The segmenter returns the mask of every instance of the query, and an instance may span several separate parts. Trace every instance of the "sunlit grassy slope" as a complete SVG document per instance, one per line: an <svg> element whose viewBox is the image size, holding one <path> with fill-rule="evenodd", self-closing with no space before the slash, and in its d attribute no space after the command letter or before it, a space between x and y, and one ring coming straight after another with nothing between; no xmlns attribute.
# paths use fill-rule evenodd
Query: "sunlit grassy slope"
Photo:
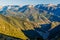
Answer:
<svg viewBox="0 0 60 40"><path fill-rule="evenodd" d="M0 33L4 34L15 37L23 39L27 39L27 38L23 33L20 28L19 30L18 27L19 26L12 25L13 21L13 18L12 20L8 20L10 19L5 17L6 16L0 15ZM9 23L9 21L10 21L10 22ZM16 23L17 23L17 22L16 21Z"/></svg>
<svg viewBox="0 0 60 40"><path fill-rule="evenodd" d="M28 39L21 30L34 30L34 26L32 25L35 25L31 23L33 22L30 22L28 18L22 19L21 19L18 17L8 16L0 15L0 20L1 18L0 22L1 20L0 25L0 33L11 36L23 39Z"/></svg>

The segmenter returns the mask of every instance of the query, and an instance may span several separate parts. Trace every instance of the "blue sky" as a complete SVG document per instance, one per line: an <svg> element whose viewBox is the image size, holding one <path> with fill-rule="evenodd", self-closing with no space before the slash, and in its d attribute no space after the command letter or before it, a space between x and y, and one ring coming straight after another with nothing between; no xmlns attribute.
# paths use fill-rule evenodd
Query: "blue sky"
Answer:
<svg viewBox="0 0 60 40"><path fill-rule="evenodd" d="M40 4L49 4L50 3L55 4L59 4L60 2L60 0L0 0L0 6L5 5L12 5L10 4L15 5L22 5L33 4L33 5Z"/></svg>

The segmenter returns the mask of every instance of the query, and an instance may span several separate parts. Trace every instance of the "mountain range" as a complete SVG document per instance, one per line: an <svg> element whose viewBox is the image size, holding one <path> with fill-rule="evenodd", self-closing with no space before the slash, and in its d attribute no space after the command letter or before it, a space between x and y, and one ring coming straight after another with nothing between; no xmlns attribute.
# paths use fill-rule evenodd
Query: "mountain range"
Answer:
<svg viewBox="0 0 60 40"><path fill-rule="evenodd" d="M26 5L22 6L16 5L10 5L4 6L0 8L0 34L8 35L7 36L7 37L8 38L3 37L1 40L3 39L4 40L6 39L7 40L9 39L10 40L10 39L14 40L16 39L9 38L8 36L14 37L16 38L20 38L18 39L17 40L21 39L19 40L28 40L26 39L35 40L59 40L60 38L60 4L55 5L51 4L40 4L36 5L35 6L33 5ZM57 32L57 33L56 34L56 32Z"/></svg>

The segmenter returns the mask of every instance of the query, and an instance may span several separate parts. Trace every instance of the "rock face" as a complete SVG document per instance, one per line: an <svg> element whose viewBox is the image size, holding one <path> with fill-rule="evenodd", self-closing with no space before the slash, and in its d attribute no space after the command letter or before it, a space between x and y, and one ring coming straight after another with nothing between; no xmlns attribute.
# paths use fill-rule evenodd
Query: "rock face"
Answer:
<svg viewBox="0 0 60 40"><path fill-rule="evenodd" d="M23 39L23 40L31 39L31 40L39 40L40 39L40 40L49 40L51 35L51 36L51 40L53 39L55 40L55 39L59 39L60 38L60 36L58 36L59 35L59 32L60 31L59 28L60 28L60 16L58 11L60 11L58 10L59 8L57 5L52 5L52 4L50 4L48 5L48 4L47 5L44 5L42 4L40 5L41 4L34 6L33 5L25 5L26 6L21 7L17 5L14 6L14 5L12 5L10 6L8 5L8 6L4 6L4 7L2 7L2 10L0 10L0 34L2 34L0 35L0 39L2 37L2 40L5 40L5 39L8 40L9 39L9 40L12 39L12 40L22 40ZM55 34L55 31L58 32L57 34ZM57 15L55 14L57 12ZM55 30L55 29L58 29L58 30ZM53 34L54 36L51 36ZM3 35L1 36L1 35ZM57 11L56 10L57 10ZM56 11L56 12L55 11ZM54 31L54 32L53 32ZM57 35L58 34L58 35ZM2 36L3 36L3 37ZM3 39L4 38L4 39Z"/></svg>

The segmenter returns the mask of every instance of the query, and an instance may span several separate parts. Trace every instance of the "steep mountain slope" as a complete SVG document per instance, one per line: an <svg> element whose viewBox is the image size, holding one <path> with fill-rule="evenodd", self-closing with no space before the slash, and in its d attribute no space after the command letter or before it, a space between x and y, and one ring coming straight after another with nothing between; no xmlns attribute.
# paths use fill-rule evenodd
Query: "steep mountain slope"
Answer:
<svg viewBox="0 0 60 40"><path fill-rule="evenodd" d="M0 22L0 26L2 26L0 27L1 29L0 29L1 30L0 33L5 34L5 35L9 35L9 36L17 37L17 38L21 38L21 39L28 39L27 36L25 36L26 34L24 36L24 32L21 31L22 29L23 31L34 30L35 31L35 28L39 28L39 29L43 27L41 25L43 25L43 24L49 24L49 23L53 23L51 24L51 28L49 29L50 30L56 27L57 25L59 25L60 23L59 22L51 22L48 20L47 17L45 17L46 16L41 14L39 15L41 19L37 19L37 20L44 20L41 22L41 21L36 21L35 23L34 21L30 21L28 17L24 17L22 18L21 17L17 15L17 16L4 16L4 15L0 15L0 18L1 20L0 20L1 22ZM45 22L45 23L42 23L42 22ZM43 29L43 31L46 31ZM45 28L47 28L46 26ZM3 30L3 29L5 29ZM11 12L12 13L12 12ZM20 31L21 31L21 32ZM21 34L21 35L20 35Z"/></svg>
<svg viewBox="0 0 60 40"><path fill-rule="evenodd" d="M16 27L10 24L10 23L8 23L9 20L7 18L5 18L5 16L2 15L0 15L0 18L1 20L0 20L0 33L16 37L18 38L21 38L21 39L27 39L27 37L23 33L21 30ZM5 19L7 19L7 21ZM4 17L4 18L3 18Z"/></svg>

